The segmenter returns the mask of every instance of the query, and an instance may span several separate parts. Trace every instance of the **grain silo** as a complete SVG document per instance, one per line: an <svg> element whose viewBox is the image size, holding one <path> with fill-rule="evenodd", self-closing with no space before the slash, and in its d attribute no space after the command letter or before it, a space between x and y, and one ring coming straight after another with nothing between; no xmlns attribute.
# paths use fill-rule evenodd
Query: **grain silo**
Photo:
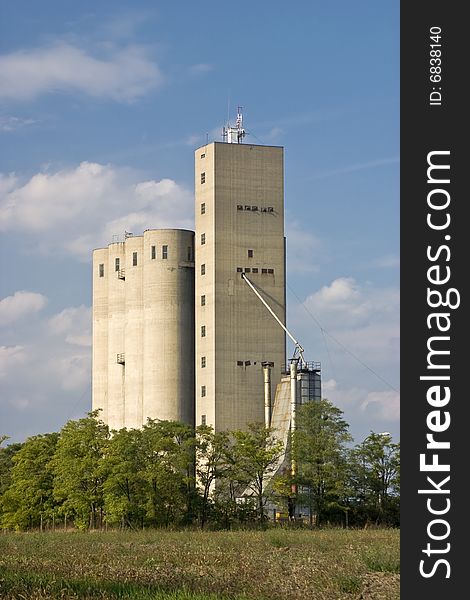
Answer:
<svg viewBox="0 0 470 600"><path fill-rule="evenodd" d="M148 418L183 421L192 424L194 419L194 235L192 231L174 229L146 230L142 236L126 235L123 241L110 243L108 248L95 250L93 254L93 409L102 409L101 418L113 429L140 427Z"/></svg>
<svg viewBox="0 0 470 600"><path fill-rule="evenodd" d="M144 231L143 258L143 410L144 417L181 421L192 424L194 419L194 267L193 256L194 232L185 230L173 229L161 229Z"/></svg>

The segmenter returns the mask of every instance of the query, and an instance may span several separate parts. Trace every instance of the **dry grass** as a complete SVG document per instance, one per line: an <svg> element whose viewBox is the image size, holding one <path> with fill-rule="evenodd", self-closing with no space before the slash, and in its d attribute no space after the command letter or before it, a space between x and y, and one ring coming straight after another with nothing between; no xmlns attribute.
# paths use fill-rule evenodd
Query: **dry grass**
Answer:
<svg viewBox="0 0 470 600"><path fill-rule="evenodd" d="M272 529L267 531L209 532L169 532L165 531L88 533L0 534L0 598L7 600L26 598L31 600L90 598L112 599L197 600L227 599L274 600L354 600L393 600L399 598L399 532L395 530L323 530L315 531Z"/></svg>

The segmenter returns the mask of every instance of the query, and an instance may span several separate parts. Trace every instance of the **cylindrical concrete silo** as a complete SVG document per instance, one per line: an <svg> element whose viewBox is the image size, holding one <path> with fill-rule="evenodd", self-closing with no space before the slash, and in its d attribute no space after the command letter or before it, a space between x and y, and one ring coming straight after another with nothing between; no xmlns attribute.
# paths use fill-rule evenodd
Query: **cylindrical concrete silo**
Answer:
<svg viewBox="0 0 470 600"><path fill-rule="evenodd" d="M101 409L100 418L107 422L108 416L107 378L108 364L108 279L109 275L108 264L108 248L101 248L93 251L93 259L92 263L93 275L92 279L93 291L92 332L92 410Z"/></svg>
<svg viewBox="0 0 470 600"><path fill-rule="evenodd" d="M143 270L143 236L133 236L127 238L125 242L125 323L124 333L125 337L125 393L123 422L119 427L136 428L141 427L143 423L142 409L143 405L143 304L142 300L143 294L142 280Z"/></svg>
<svg viewBox="0 0 470 600"><path fill-rule="evenodd" d="M175 420L193 424L194 420L194 231L171 229L144 231L143 260L143 290L144 334L143 345L144 367L144 390L143 417L145 422L147 417L163 420Z"/></svg>
<svg viewBox="0 0 470 600"><path fill-rule="evenodd" d="M108 424L112 430L122 427L124 422L124 405L125 401L124 394L125 353L124 336L125 310L125 242L109 243L108 253L108 349Z"/></svg>

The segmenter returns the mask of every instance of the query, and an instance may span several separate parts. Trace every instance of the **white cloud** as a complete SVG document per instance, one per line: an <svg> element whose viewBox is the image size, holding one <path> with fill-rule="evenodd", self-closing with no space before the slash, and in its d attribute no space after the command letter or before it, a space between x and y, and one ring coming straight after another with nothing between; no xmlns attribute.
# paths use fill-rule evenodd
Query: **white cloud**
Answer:
<svg viewBox="0 0 470 600"><path fill-rule="evenodd" d="M394 391L383 391L379 392L371 392L367 394L366 398L361 405L361 410L365 411L371 408L377 412L379 417L385 421L397 421L400 416L400 397L398 393Z"/></svg>
<svg viewBox="0 0 470 600"><path fill-rule="evenodd" d="M61 91L83 93L94 97L107 98L118 101L133 101L161 84L163 77L157 65L147 56L147 52L139 46L129 46L122 48L107 47L104 56L93 56L82 49L61 41L50 47L22 50L0 56L0 98L7 100L31 100L43 94Z"/></svg>
<svg viewBox="0 0 470 600"><path fill-rule="evenodd" d="M83 162L78 167L54 172L39 172L22 185L13 174L0 178L0 230L21 230L30 232L29 239L37 250L47 253L60 251L86 260L90 258L92 248L107 245L116 234L123 234L125 230L138 233L147 228L176 227L190 228L193 224L193 198L191 192L171 179L140 181L137 173L129 169L87 162Z"/></svg>
<svg viewBox="0 0 470 600"><path fill-rule="evenodd" d="M318 317L325 329L347 329L351 331L366 327L372 324L376 325L393 322L396 327L395 331L398 336L398 321L399 291L394 288L375 288L369 284L361 285L350 277L342 277L336 279L306 299L305 305L308 310Z"/></svg>
<svg viewBox="0 0 470 600"><path fill-rule="evenodd" d="M82 305L78 307L70 307L63 310L49 319L48 323L50 332L54 335L62 335L67 343L80 346L91 347L91 308Z"/></svg>
<svg viewBox="0 0 470 600"><path fill-rule="evenodd" d="M8 194L14 189L17 184L17 179L14 173L6 174L0 173L0 199L5 198L7 194Z"/></svg>
<svg viewBox="0 0 470 600"><path fill-rule="evenodd" d="M55 356L52 360L52 366L50 362L48 366L53 367L61 387L64 391L83 390L90 384L91 378L91 358L90 353L79 353L57 359Z"/></svg>
<svg viewBox="0 0 470 600"><path fill-rule="evenodd" d="M321 362L323 382L323 395L344 411L346 421L350 423L353 435L359 439L365 437L370 430L379 431L384 430L384 421L390 424L393 431L397 434L399 407L398 378L399 370L399 291L395 288L383 288L357 281L351 277L342 277L332 281L308 297L302 305L289 305L289 316L292 330L305 348L307 360L317 360Z"/></svg>
<svg viewBox="0 0 470 600"><path fill-rule="evenodd" d="M26 361L26 355L24 347L20 345L13 346L0 346L0 378L4 378L5 376L9 375L14 368L25 363Z"/></svg>
<svg viewBox="0 0 470 600"><path fill-rule="evenodd" d="M29 428L32 424L31 418L43 419L46 414L48 420L59 419L57 427L73 416L72 412L80 405L82 411L89 409L90 403L91 362L90 331L91 309L85 306L66 308L51 317L44 317L32 327L10 330L10 335L14 335L17 339L16 345L4 346L0 347L0 376L2 384L2 397L6 401L0 406L1 420L5 419L5 428L9 427L19 414L28 409L30 416Z"/></svg>
<svg viewBox="0 0 470 600"><path fill-rule="evenodd" d="M7 325L16 321L26 316L39 311L44 307L47 301L46 297L39 293L24 291L17 291L14 295L3 298L0 302L0 326Z"/></svg>
<svg viewBox="0 0 470 600"><path fill-rule="evenodd" d="M343 385L333 378L322 382L323 397L327 398L336 406L343 410L346 421L351 425L351 429L356 432L356 442L366 437L370 430L382 432L385 425L393 425L395 429L399 425L400 411L400 394L393 390L385 390L371 391L366 388L362 379L358 378L358 385Z"/></svg>

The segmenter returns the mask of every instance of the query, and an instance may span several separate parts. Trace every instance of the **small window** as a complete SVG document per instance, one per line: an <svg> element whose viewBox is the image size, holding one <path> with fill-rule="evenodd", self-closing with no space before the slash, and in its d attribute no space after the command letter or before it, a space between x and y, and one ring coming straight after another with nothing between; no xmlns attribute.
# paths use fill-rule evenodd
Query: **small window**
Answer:
<svg viewBox="0 0 470 600"><path fill-rule="evenodd" d="M245 366L249 366L251 365L251 361L247 360L249 361L245 361Z"/></svg>
<svg viewBox="0 0 470 600"><path fill-rule="evenodd" d="M205 275L205 264L201 264L201 275Z"/></svg>
<svg viewBox="0 0 470 600"><path fill-rule="evenodd" d="M251 206L247 205L244 206L246 207L244 207L246 211L251 211Z"/></svg>
<svg viewBox="0 0 470 600"><path fill-rule="evenodd" d="M201 245L205 245L206 241L206 237L205 233L202 233L201 236Z"/></svg>
<svg viewBox="0 0 470 600"><path fill-rule="evenodd" d="M187 260L190 261L191 261L192 257L192 249L191 247L187 247Z"/></svg>
<svg viewBox="0 0 470 600"><path fill-rule="evenodd" d="M252 249L248 249L248 258L253 258L253 251Z"/></svg>
<svg viewBox="0 0 470 600"><path fill-rule="evenodd" d="M237 205L237 210L241 211L242 209L243 211L243 205Z"/></svg>
<svg viewBox="0 0 470 600"><path fill-rule="evenodd" d="M267 207L267 212L273 213L272 212L274 211L273 207Z"/></svg>
<svg viewBox="0 0 470 600"><path fill-rule="evenodd" d="M151 258L152 260L156 259L156 247L157 246L153 245L151 247Z"/></svg>
<svg viewBox="0 0 470 600"><path fill-rule="evenodd" d="M168 245L163 245L162 248L162 259L168 259Z"/></svg>
<svg viewBox="0 0 470 600"><path fill-rule="evenodd" d="M133 252L133 266L137 266L138 262L137 264L137 252Z"/></svg>
<svg viewBox="0 0 470 600"><path fill-rule="evenodd" d="M206 297L205 295L201 295L201 306L205 306L206 302Z"/></svg>
<svg viewBox="0 0 470 600"><path fill-rule="evenodd" d="M205 174L205 172L202 172L201 175L201 184L204 184L206 179Z"/></svg>
<svg viewBox="0 0 470 600"><path fill-rule="evenodd" d="M268 274L273 274L274 273L274 269L268 269Z"/></svg>
<svg viewBox="0 0 470 600"><path fill-rule="evenodd" d="M253 268L252 271L252 273L258 273L259 269L258 271L258 268Z"/></svg>
<svg viewBox="0 0 470 600"><path fill-rule="evenodd" d="M104 277L104 263L100 263L102 264L99 264L99 277Z"/></svg>
<svg viewBox="0 0 470 600"><path fill-rule="evenodd" d="M201 214L205 214L206 209L206 205L205 203L201 203Z"/></svg>
<svg viewBox="0 0 470 600"><path fill-rule="evenodd" d="M205 397L206 395L206 386L201 386L201 397Z"/></svg>
<svg viewBox="0 0 470 600"><path fill-rule="evenodd" d="M205 158L206 154L205 156L205 153L202 153L200 156L201 159Z"/></svg>
<svg viewBox="0 0 470 600"><path fill-rule="evenodd" d="M205 337L206 335L206 326L204 325L202 326L201 327L201 337Z"/></svg>
<svg viewBox="0 0 470 600"><path fill-rule="evenodd" d="M251 273L251 268L245 268L245 273Z"/></svg>
<svg viewBox="0 0 470 600"><path fill-rule="evenodd" d="M258 206L252 206L251 209L253 211L258 211Z"/></svg>
<svg viewBox="0 0 470 600"><path fill-rule="evenodd" d="M261 212L267 212L267 209L264 207L262 207L261 210Z"/></svg>
<svg viewBox="0 0 470 600"><path fill-rule="evenodd" d="M243 272L243 269L241 267L237 267L237 272L239 273Z"/></svg>
<svg viewBox="0 0 470 600"><path fill-rule="evenodd" d="M243 361L239 360L237 362L237 366L243 366Z"/></svg>
<svg viewBox="0 0 470 600"><path fill-rule="evenodd" d="M201 368L205 368L206 366L206 357L204 356L202 357L201 358Z"/></svg>
<svg viewBox="0 0 470 600"><path fill-rule="evenodd" d="M206 426L206 415L204 414L202 415L201 416L201 424L202 426Z"/></svg>
<svg viewBox="0 0 470 600"><path fill-rule="evenodd" d="M264 268L262 270L262 274L267 274L268 270Z"/></svg>
<svg viewBox="0 0 470 600"><path fill-rule="evenodd" d="M120 259L121 258L117 257L115 259L115 271L119 271L120 267Z"/></svg>

